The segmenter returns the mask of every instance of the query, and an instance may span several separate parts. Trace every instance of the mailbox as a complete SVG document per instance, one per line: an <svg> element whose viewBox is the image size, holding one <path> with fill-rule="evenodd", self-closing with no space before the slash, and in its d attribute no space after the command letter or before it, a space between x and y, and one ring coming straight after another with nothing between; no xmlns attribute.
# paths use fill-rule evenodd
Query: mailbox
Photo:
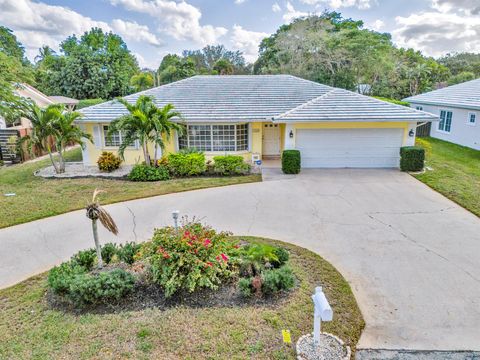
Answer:
<svg viewBox="0 0 480 360"><path fill-rule="evenodd" d="M320 317L322 321L332 321L333 317L333 312L322 290L322 287L316 287L315 292L315 293L312 297L314 304L315 312L315 316L319 316Z"/></svg>
<svg viewBox="0 0 480 360"><path fill-rule="evenodd" d="M320 340L321 326L321 321L332 321L333 317L333 312L323 292L322 287L316 287L314 296L312 294L312 298L314 305L314 341L316 345L319 345Z"/></svg>

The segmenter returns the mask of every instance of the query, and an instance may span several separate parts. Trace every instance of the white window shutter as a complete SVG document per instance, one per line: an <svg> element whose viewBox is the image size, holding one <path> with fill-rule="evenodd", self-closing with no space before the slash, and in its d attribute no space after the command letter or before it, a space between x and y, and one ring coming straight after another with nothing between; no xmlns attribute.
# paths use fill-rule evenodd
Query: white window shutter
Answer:
<svg viewBox="0 0 480 360"><path fill-rule="evenodd" d="M93 128L93 138L95 146L98 149L102 148L101 129L99 125L94 125Z"/></svg>

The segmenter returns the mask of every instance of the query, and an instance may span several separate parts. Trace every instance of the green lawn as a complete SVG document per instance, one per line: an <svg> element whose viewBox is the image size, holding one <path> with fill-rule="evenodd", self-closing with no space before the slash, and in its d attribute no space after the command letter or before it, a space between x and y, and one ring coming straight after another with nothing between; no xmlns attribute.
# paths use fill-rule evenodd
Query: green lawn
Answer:
<svg viewBox="0 0 480 360"><path fill-rule="evenodd" d="M312 331L313 321L313 306L311 298L315 286L322 285L334 312L334 321L322 324L322 330L335 334L354 349L365 324L349 285L335 268L319 256L305 249L292 245L259 238L242 237L249 242L270 243L283 246L290 251L290 262L300 285L286 298L274 306L258 306L206 308L175 307L167 310L151 309L103 315L92 314L74 315L50 309L45 301L46 281L45 274L37 276L8 289L0 291L0 359L252 359L294 359L294 352L291 346L282 345L281 329L290 329L294 343L302 335Z"/></svg>
<svg viewBox="0 0 480 360"><path fill-rule="evenodd" d="M415 175L415 177L429 186L478 216L480 216L480 203L479 199L480 189L480 151L471 149L444 141L432 138L418 138L417 145L423 146L426 150L426 166L432 168L432 170L427 170L424 174Z"/></svg>
<svg viewBox="0 0 480 360"><path fill-rule="evenodd" d="M0 168L0 228L31 221L83 208L96 187L107 192L101 195L101 202L105 204L128 200L191 190L252 182L261 181L261 175L254 175L231 177L219 177L209 178L205 177L182 179L151 183L136 183L119 180L97 179L90 178L86 179L44 179L33 176L33 172L50 164L49 160L43 160L38 162L21 164L16 166ZM81 161L81 149L76 149L68 152L67 157L69 161ZM16 193L16 196L10 197L2 196L6 193Z"/></svg>

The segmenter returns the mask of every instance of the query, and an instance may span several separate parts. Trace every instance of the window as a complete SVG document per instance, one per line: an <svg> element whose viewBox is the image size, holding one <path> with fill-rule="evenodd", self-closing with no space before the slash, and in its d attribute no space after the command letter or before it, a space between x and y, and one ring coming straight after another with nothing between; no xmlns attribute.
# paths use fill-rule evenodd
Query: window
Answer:
<svg viewBox="0 0 480 360"><path fill-rule="evenodd" d="M107 136L108 132L109 126L105 125L103 126L104 146L107 147L119 147L121 144L123 140L122 134L119 131L112 133L110 137ZM128 146L135 146L135 143L133 143Z"/></svg>
<svg viewBox="0 0 480 360"><path fill-rule="evenodd" d="M238 125L232 124L216 124L212 125L188 125L185 134L178 139L180 149L191 148L195 148L201 151L214 151L218 152L227 151L243 151L248 150L248 136L248 124L242 124Z"/></svg>
<svg viewBox="0 0 480 360"><path fill-rule="evenodd" d="M475 125L476 121L476 113L469 113L468 116L468 124L471 125Z"/></svg>
<svg viewBox="0 0 480 360"><path fill-rule="evenodd" d="M416 110L423 111L423 107L421 106L416 106Z"/></svg>
<svg viewBox="0 0 480 360"><path fill-rule="evenodd" d="M439 131L450 132L451 130L452 116L452 112L450 111L441 110L440 113L440 120L438 128Z"/></svg>
<svg viewBox="0 0 480 360"><path fill-rule="evenodd" d="M119 147L121 144L121 136L120 132L118 132L112 133L110 137L107 136L108 132L108 126L103 126L104 139L104 143L106 147Z"/></svg>

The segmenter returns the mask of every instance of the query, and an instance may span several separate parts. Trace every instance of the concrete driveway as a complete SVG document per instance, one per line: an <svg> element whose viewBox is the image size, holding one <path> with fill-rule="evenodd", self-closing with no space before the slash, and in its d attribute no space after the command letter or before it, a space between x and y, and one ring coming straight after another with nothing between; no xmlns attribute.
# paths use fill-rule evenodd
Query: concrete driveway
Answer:
<svg viewBox="0 0 480 360"><path fill-rule="evenodd" d="M108 207L120 227L119 241L148 239L153 228L171 223L171 211L177 209L183 214L195 215L218 229L230 230L237 234L265 236L293 243L314 250L335 265L351 284L367 324L359 344L358 358L396 358L399 350L412 350L401 355L409 357L422 349L422 356L441 358L449 353L427 351L480 350L480 219L463 209L406 174L393 170L305 170L300 176L286 177L268 169L265 182L175 194L117 204ZM0 230L0 287L10 285L67 259L75 251L92 246L90 223L80 211ZM470 358L480 353L458 352L454 358ZM104 242L116 240L103 230L100 237Z"/></svg>

